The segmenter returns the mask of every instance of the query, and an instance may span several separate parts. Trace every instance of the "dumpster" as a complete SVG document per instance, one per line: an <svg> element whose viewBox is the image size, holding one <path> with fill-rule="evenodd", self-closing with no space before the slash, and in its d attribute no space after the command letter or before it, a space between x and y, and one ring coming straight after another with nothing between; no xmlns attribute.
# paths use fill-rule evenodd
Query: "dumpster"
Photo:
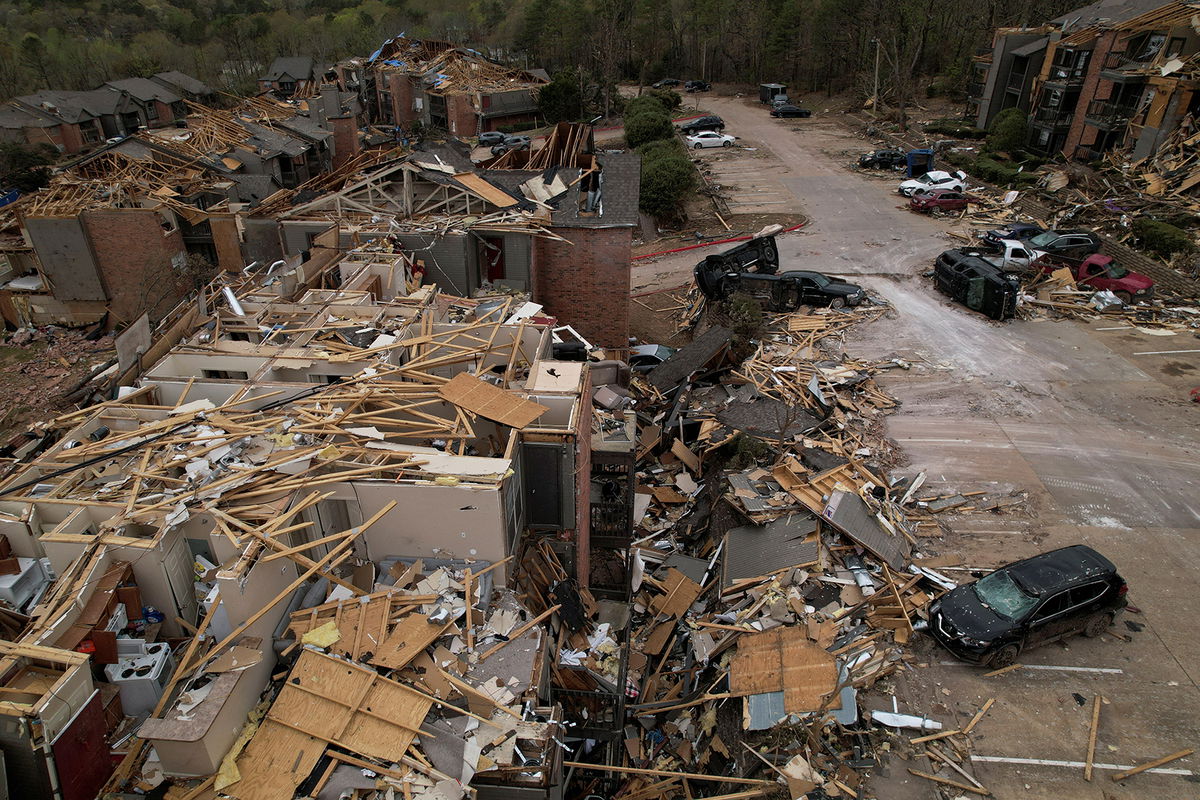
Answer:
<svg viewBox="0 0 1200 800"><path fill-rule="evenodd" d="M934 152L930 149L915 149L908 152L906 157L907 167L907 177L912 178L918 177L934 169Z"/></svg>

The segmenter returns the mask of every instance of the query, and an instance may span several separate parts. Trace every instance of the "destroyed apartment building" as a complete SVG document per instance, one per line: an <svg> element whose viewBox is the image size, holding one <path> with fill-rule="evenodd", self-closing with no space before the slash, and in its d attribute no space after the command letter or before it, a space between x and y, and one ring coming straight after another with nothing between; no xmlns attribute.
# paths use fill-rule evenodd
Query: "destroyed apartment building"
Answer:
<svg viewBox="0 0 1200 800"><path fill-rule="evenodd" d="M506 126L532 125L539 117L536 95L538 89L550 81L545 70L523 70L498 64L476 50L441 41L414 39L401 35L387 41L361 65L362 89L372 122L411 129L415 122L424 127L441 129L461 138L473 137L482 132L499 130Z"/></svg>
<svg viewBox="0 0 1200 800"><path fill-rule="evenodd" d="M549 687L552 641L540 624L569 603L575 621L587 596L592 517L627 533L632 507L631 478L636 435L632 412L592 407L593 379L612 381L610 392L625 392L627 367L554 359L554 322L531 303L506 295L467 299L415 284L411 256L368 250L341 253L323 267L225 277L167 321L167 335L132 350L140 380L114 400L58 418L54 444L25 451L0 488L5 643L4 714L16 725L0 736L11 787L20 779L24 798L90 799L102 788L144 790L159 781L198 778L227 797L289 799L320 762L325 782L351 780L368 758L396 764L377 774L432 798L521 786L547 798L562 782L562 712ZM522 547L540 554L544 585L520 599L510 587ZM274 673L290 670L288 683L265 716L255 710ZM592 458L606 464L602 493L593 497ZM124 758L114 776L109 751Z"/></svg>
<svg viewBox="0 0 1200 800"><path fill-rule="evenodd" d="M884 313L883 304L772 316L750 348L720 326L709 327L649 372L632 372L619 349L582 344L574 319L553 316L526 293L480 288L469 297L445 291L419 263L431 252L379 237L339 250L346 231L327 221L307 260L224 273L157 327L133 326L118 338L121 364L95 380L117 397L52 419L15 452L0 486L0 655L3 659L0 740L9 780L33 800L160 795L177 800L363 798L766 797L862 796L864 782L905 726L936 730L942 723L867 694L873 684L907 665L905 649L939 595L956 585L928 554L939 539L938 513L997 512L1023 502L1021 494L923 492L923 478L890 478L879 422L896 402L875 385L874 375L904 364L859 362L843 351L840 333ZM973 723L938 737L946 753L970 754ZM526 183L524 162L493 165ZM550 222L534 236L557 240Z"/></svg>
<svg viewBox="0 0 1200 800"><path fill-rule="evenodd" d="M192 104L184 125L140 131L67 164L48 186L0 209L0 268L8 267L0 288L0 313L8 327L51 324L86 325L105 319L110 327L131 323L145 311L157 319L185 295L207 280L203 265L236 272L245 266L240 241L240 212L273 195L331 170L334 164L359 153L354 118L331 119L332 130L324 127L321 102L313 101L315 116L299 115L293 108L253 99L232 112Z"/></svg>
<svg viewBox="0 0 1200 800"><path fill-rule="evenodd" d="M1200 35L1194 25L1195 5L1181 1L1141 0L1137 2L1099 2L1073 10L1040 27L997 29L991 49L975 58L969 103L980 128L989 128L999 111L1016 106L1030 115L1030 150L1092 162L1127 147L1134 161L1153 156L1175 138L1189 138L1197 134L1195 117L1200 107L1200 94L1196 93L1200 52Z"/></svg>

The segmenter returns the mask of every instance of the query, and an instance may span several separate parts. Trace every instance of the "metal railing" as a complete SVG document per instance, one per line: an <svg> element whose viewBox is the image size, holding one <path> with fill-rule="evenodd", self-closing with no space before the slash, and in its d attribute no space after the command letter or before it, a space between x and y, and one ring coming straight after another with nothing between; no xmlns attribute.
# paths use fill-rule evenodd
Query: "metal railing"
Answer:
<svg viewBox="0 0 1200 800"><path fill-rule="evenodd" d="M1051 125L1069 125L1073 119L1073 109L1069 109L1059 106L1054 107L1039 107L1034 110L1033 118L1035 123L1041 123Z"/></svg>
<svg viewBox="0 0 1200 800"><path fill-rule="evenodd" d="M1135 112L1135 107L1126 103L1115 102L1108 100L1094 100L1089 103L1085 116L1090 121L1108 125L1127 123Z"/></svg>

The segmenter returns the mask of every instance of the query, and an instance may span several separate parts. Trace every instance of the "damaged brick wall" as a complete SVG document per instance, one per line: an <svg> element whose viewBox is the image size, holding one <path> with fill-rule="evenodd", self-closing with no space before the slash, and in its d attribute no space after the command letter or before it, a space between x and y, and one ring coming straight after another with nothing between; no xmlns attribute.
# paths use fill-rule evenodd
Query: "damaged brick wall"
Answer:
<svg viewBox="0 0 1200 800"><path fill-rule="evenodd" d="M1084 124L1089 104L1094 100L1106 98L1111 90L1112 83L1101 78L1100 74L1110 53L1114 48L1118 34L1116 31L1105 31L1097 38L1092 51L1074 115L1062 151L1070 157L1078 146L1087 146L1095 143L1100 132L1096 127Z"/></svg>
<svg viewBox="0 0 1200 800"><path fill-rule="evenodd" d="M361 148L356 119L352 115L329 118L333 128L333 168L338 169L349 160L361 152Z"/></svg>
<svg viewBox="0 0 1200 800"><path fill-rule="evenodd" d="M472 96L463 94L445 96L446 103L447 117L450 133L461 138L470 138L476 136L478 132L478 116L474 106Z"/></svg>
<svg viewBox="0 0 1200 800"><path fill-rule="evenodd" d="M95 260L97 270L108 294L110 312L115 323L131 322L147 309L154 320L169 310L192 288L192 283L171 263L174 257L184 258L185 248L182 236L177 226L169 232L163 225L164 219L156 210L127 208L123 209L100 209L85 211L81 216Z"/></svg>
<svg viewBox="0 0 1200 800"><path fill-rule="evenodd" d="M547 312L569 323L595 346L624 348L628 346L632 229L625 227L601 228L555 228L554 232L570 242L561 242L539 238L534 239L534 301L544 305Z"/></svg>

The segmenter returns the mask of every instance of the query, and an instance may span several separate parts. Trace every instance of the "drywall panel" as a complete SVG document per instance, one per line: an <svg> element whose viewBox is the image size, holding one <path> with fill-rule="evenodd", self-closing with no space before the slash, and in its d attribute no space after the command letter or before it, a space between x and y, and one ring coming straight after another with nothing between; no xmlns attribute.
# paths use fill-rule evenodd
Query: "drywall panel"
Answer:
<svg viewBox="0 0 1200 800"><path fill-rule="evenodd" d="M50 282L55 298L61 301L107 301L107 295L98 273L96 263L80 220L76 218L32 218L25 220L25 228L39 259L43 276Z"/></svg>

